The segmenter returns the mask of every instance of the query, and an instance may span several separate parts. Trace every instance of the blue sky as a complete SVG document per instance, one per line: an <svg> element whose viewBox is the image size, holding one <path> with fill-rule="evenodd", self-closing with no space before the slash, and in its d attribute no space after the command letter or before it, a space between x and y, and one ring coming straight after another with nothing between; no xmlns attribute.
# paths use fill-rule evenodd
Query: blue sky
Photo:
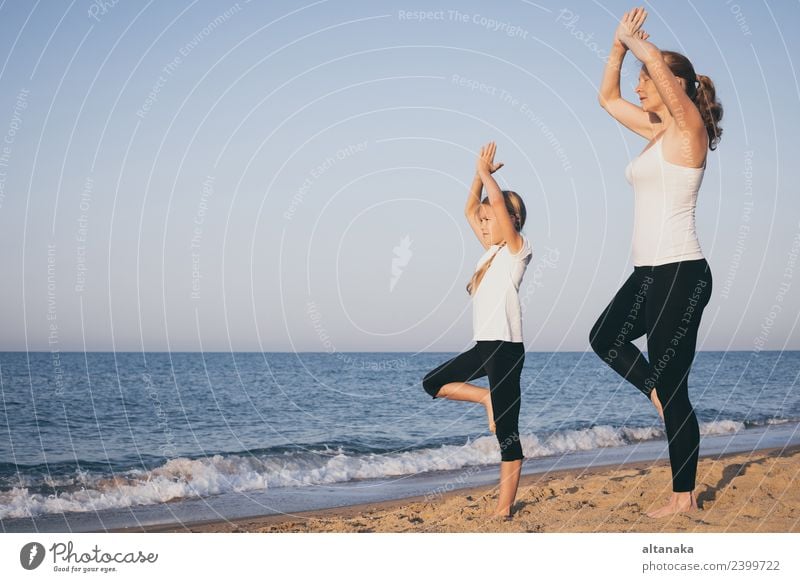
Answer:
<svg viewBox="0 0 800 582"><path fill-rule="evenodd" d="M534 255L521 289L526 347L532 351L588 349L587 330L630 272L633 196L622 170L646 144L616 124L597 104L596 92L617 20L632 5L620 2L407 3L403 2L74 2L4 2L0 10L0 257L6 270L0 286L0 350L80 350L461 351L471 345L471 307L464 287L483 250L461 214L480 144L497 141L501 186L517 190L526 202ZM800 310L800 253L798 41L789 24L800 21L798 3L732 2L650 2L646 28L657 47L684 52L714 82L725 110L721 145L711 153L697 208L698 236L714 273L714 295L704 315L698 347L705 350L800 349L797 327ZM622 92L631 99L639 67L629 55Z"/></svg>

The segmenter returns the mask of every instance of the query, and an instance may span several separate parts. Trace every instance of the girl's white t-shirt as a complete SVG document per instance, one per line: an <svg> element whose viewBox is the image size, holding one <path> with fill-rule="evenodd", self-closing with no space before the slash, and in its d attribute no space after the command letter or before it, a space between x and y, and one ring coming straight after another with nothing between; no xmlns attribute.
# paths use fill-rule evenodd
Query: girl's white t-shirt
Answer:
<svg viewBox="0 0 800 582"><path fill-rule="evenodd" d="M532 257L532 250L527 237L520 233L524 243L518 254L512 255L507 246L502 247L493 260L472 298L473 304L473 340L502 340L512 342L523 342L521 309L518 291L526 269ZM476 270L496 252L498 245L492 245L479 260L476 266Z"/></svg>

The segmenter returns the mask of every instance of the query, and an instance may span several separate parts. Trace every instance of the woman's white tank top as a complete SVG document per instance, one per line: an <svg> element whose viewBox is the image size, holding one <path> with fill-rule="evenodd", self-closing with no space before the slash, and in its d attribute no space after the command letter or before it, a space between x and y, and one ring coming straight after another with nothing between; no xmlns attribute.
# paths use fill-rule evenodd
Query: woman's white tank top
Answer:
<svg viewBox="0 0 800 582"><path fill-rule="evenodd" d="M704 258L697 238L695 226L695 210L698 192L706 167L695 168L680 166L664 160L662 149L663 132L655 143L628 164L625 170L626 179L633 185L635 196L634 226L632 249L634 266L653 266L682 261Z"/></svg>

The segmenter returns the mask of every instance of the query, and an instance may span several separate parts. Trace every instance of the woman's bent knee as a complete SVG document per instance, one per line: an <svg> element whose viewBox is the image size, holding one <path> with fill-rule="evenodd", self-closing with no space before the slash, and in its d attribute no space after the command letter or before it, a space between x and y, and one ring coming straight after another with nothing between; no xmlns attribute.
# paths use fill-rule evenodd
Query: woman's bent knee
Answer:
<svg viewBox="0 0 800 582"><path fill-rule="evenodd" d="M429 374L424 377L422 384L425 392L429 394L432 398L436 398L437 393L442 388L442 384L438 382Z"/></svg>
<svg viewBox="0 0 800 582"><path fill-rule="evenodd" d="M589 344L594 352L599 355L605 354L609 346L607 341L604 340L601 335L601 328L598 321L592 328L589 334Z"/></svg>

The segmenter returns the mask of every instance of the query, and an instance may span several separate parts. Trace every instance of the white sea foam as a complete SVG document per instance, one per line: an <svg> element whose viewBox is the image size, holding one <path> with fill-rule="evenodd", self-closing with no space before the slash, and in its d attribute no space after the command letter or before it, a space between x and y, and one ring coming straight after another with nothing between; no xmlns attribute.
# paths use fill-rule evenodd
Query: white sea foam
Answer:
<svg viewBox="0 0 800 582"><path fill-rule="evenodd" d="M459 445L448 445L407 451L376 454L349 454L340 449L251 455L237 454L216 455L198 459L175 458L150 471L133 471L110 478L78 474L72 480L73 487L56 495L33 494L24 486L0 492L0 519L35 516L50 513L94 511L160 503L182 498L213 495L229 492L255 491L270 488L333 484L362 479L397 477L431 471L458 469L462 467L498 463L499 447L495 436L484 436ZM527 459L609 447L616 447L635 442L666 438L663 429L656 427L632 428L605 426L597 426L586 429L561 431L548 435L523 434L520 440ZM743 423L724 420L700 424L700 434L708 435L732 433L744 428Z"/></svg>
<svg viewBox="0 0 800 582"><path fill-rule="evenodd" d="M699 429L701 436L727 434L734 433L745 429L744 423L742 422L727 420L721 420L705 423L700 423Z"/></svg>

